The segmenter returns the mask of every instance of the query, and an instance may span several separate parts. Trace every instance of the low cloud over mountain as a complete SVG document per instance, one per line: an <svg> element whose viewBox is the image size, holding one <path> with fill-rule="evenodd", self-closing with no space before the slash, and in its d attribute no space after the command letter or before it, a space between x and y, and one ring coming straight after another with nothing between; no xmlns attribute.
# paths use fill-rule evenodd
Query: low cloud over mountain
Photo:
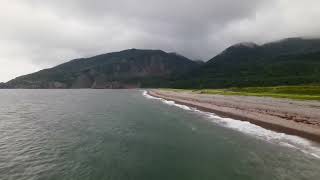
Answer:
<svg viewBox="0 0 320 180"><path fill-rule="evenodd" d="M229 0L201 0L197 1L189 0L141 0L137 1L127 0L119 0L115 1L107 0L71 0L67 1L59 0L30 0L26 1L12 0L5 0L1 2L0 21L1 25L0 36L0 81L6 81L14 77L58 64L66 60L81 57L88 57L97 54L131 48L160 49L170 52L177 52L190 58L208 60L229 45L243 41L252 41L260 43L286 37L300 36L315 37L320 34L320 23L316 20L320 18L319 1L315 0L241 0L237 1Z"/></svg>

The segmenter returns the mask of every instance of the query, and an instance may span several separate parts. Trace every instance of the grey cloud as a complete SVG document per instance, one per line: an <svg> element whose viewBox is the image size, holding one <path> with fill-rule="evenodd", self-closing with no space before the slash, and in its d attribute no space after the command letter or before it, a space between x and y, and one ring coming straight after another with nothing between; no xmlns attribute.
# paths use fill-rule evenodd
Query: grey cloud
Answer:
<svg viewBox="0 0 320 180"><path fill-rule="evenodd" d="M5 0L1 2L0 21L0 63L5 63L13 69L10 73L0 67L0 81L6 81L18 75L58 64L70 59L81 57L86 57L98 54L130 48L162 49L170 52L174 51L192 58L207 60L231 44L241 41L254 41L259 43L292 36L318 36L320 32L320 24L313 20L320 18L320 13L317 8L320 4L318 0L307 0L303 2L299 0L205 0L141 0L137 1L129 0L119 0L115 1L107 0L30 0L26 1L12 0ZM26 69L17 67L17 64L25 65Z"/></svg>

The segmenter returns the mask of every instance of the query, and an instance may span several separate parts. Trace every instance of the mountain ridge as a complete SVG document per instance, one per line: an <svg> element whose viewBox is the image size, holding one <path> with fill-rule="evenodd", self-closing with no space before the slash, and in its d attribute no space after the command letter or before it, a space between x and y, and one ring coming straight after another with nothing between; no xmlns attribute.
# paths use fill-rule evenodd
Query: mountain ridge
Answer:
<svg viewBox="0 0 320 180"><path fill-rule="evenodd" d="M288 38L286 39L260 45L254 45L246 46L240 43L229 47L221 53L211 59L200 69L192 72L187 76L185 76L183 81L179 83L178 87L188 88L192 87L197 88L215 88L255 86L291 85L314 83L319 83L320 71L320 39Z"/></svg>
<svg viewBox="0 0 320 180"><path fill-rule="evenodd" d="M75 59L48 69L43 70L16 78L7 82L6 85L12 88L126 88L143 87L145 83L151 86L154 82L150 82L150 78L155 79L160 83L166 83L164 80L174 74L184 73L198 66L198 64L183 56L165 52L161 50L149 50L130 49L121 51L103 54L87 58L83 58Z"/></svg>
<svg viewBox="0 0 320 180"><path fill-rule="evenodd" d="M0 83L0 88L130 88L153 87L196 88L217 88L245 86L293 85L311 83L320 83L320 39L292 38L288 38L277 41L266 43L261 45L251 42L244 42L235 44L227 48L223 51L206 62L193 61L177 53L168 53L161 50L130 49L98 55L88 58L83 58L75 59L51 68L42 70L34 73L18 77L5 83Z"/></svg>

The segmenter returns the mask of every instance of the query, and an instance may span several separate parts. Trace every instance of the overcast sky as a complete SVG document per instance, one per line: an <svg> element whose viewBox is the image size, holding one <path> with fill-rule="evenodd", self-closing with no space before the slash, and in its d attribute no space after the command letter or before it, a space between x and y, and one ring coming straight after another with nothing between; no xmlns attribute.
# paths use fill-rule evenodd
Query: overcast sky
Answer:
<svg viewBox="0 0 320 180"><path fill-rule="evenodd" d="M312 37L320 37L320 0L315 0L0 0L0 81L7 81L17 76L53 66L71 59L82 57L88 57L98 54L131 48L160 49L170 52L176 52L193 59L207 60L232 44L244 41L250 41L262 43L289 37L303 36Z"/></svg>

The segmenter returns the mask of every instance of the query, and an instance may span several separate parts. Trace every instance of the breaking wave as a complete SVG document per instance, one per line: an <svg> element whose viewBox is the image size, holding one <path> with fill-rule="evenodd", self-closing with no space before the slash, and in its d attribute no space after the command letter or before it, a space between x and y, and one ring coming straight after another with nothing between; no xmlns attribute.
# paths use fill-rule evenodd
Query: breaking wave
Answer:
<svg viewBox="0 0 320 180"><path fill-rule="evenodd" d="M233 129L266 141L297 150L315 157L320 159L320 146L308 140L298 136L290 135L269 130L251 123L246 121L242 121L229 118L220 117L213 113L206 112L198 110L199 109L189 107L185 105L178 104L173 101L169 101L162 98L154 97L149 95L147 91L143 91L143 96L149 99L159 100L168 105L178 107L185 110L191 111L202 114L211 121L224 127Z"/></svg>

